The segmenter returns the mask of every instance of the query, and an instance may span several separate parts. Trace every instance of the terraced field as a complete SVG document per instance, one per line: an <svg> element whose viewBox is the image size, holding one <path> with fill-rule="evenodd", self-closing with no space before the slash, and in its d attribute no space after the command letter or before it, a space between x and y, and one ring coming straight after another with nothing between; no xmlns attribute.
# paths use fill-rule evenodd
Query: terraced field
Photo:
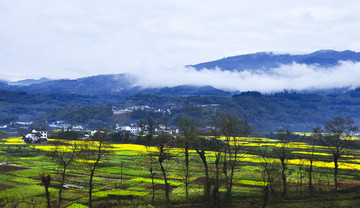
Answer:
<svg viewBox="0 0 360 208"><path fill-rule="evenodd" d="M95 173L93 195L95 207L151 207L153 188L155 192L155 207L165 207L164 182L156 157L151 157L155 163L151 163L149 154L156 155L158 148L135 144L119 144L113 143L106 147L108 153L104 156ZM52 178L49 191L52 205L56 206L61 177L57 164L49 157L49 153L60 147L54 144L58 142L82 145L84 141L49 140L47 144L25 144L21 142L21 138L0 139L0 207L46 207L45 190L40 178L45 174L49 174ZM240 138L243 148L235 170L233 193L234 205L241 207L258 207L262 205L263 190L268 184L263 171L265 161L279 171L280 160L273 155L271 151L279 145L278 140L266 138L248 137L250 138ZM332 156L324 146L310 146L311 137L303 142L294 142L287 144L291 154L287 162L288 166L289 200L307 199L309 159L309 154L313 159L313 184L318 193L328 193L333 186L333 169ZM189 207L208 207L203 201L205 173L203 164L195 150L190 150L190 167L189 202L186 202L185 197L183 150L179 148L165 148L172 157L164 163L171 192L170 196L172 207L187 203ZM87 207L88 202L89 172L84 164L92 162L79 159L68 167L63 194L63 207ZM359 151L354 150L350 153L341 158L339 165L340 173L339 177L340 189L344 191L355 189L359 186L360 155ZM216 152L208 150L206 154L211 180L215 178L215 166ZM320 206L326 202L315 200L302 201L302 207ZM344 197L335 203L352 206L360 201ZM278 196L273 195L268 207L279 207L279 203L284 202ZM220 174L220 193L226 193L224 176ZM281 190L280 179L275 177L276 191L280 194ZM155 179L151 180L149 168L154 167ZM266 158L262 157L258 152L268 152ZM287 205L291 208L292 201L287 201ZM65 146L61 151L66 151ZM314 151L310 152L311 147Z"/></svg>

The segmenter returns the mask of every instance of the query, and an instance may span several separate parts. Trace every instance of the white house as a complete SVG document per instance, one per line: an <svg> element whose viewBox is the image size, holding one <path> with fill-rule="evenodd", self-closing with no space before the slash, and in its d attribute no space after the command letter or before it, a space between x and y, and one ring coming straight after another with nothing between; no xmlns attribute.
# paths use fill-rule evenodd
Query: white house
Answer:
<svg viewBox="0 0 360 208"><path fill-rule="evenodd" d="M76 125L71 128L76 131L80 131L84 129L83 126L79 125Z"/></svg>
<svg viewBox="0 0 360 208"><path fill-rule="evenodd" d="M44 130L38 130L34 129L30 132L32 133L27 133L22 139L23 142L30 143L35 143L40 142L47 141L48 137L48 132Z"/></svg>
<svg viewBox="0 0 360 208"><path fill-rule="evenodd" d="M137 135L140 130L141 132L141 128L136 125L124 126L117 125L116 130L125 131L129 132L134 135Z"/></svg>
<svg viewBox="0 0 360 208"><path fill-rule="evenodd" d="M170 134L170 136L173 132L172 129L168 126L167 126L160 124L159 127L160 131L161 131L166 134Z"/></svg>

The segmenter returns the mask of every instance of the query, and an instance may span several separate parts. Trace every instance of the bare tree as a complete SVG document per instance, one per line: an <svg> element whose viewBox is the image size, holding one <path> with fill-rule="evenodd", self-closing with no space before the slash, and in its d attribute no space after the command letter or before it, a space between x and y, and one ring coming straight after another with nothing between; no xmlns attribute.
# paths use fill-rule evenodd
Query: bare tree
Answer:
<svg viewBox="0 0 360 208"><path fill-rule="evenodd" d="M212 198L215 205L221 204L220 203L219 191L221 186L220 182L221 168L221 164L223 161L223 154L222 154L226 145L226 144L224 141L220 140L218 135L217 133L213 133L214 138L213 136L210 140L211 146L211 150L214 151L215 155L215 177L214 186L212 192Z"/></svg>
<svg viewBox="0 0 360 208"><path fill-rule="evenodd" d="M287 192L287 177L288 165L288 161L292 156L291 148L292 148L291 142L292 138L292 133L289 131L283 131L281 130L277 132L278 138L280 140L277 145L273 148L273 152L276 157L280 160L281 168L281 178L283 185L282 197L286 196Z"/></svg>
<svg viewBox="0 0 360 208"><path fill-rule="evenodd" d="M185 183L186 201L187 203L189 198L189 194L188 187L190 182L189 177L189 164L190 152L189 154L190 147L190 143L196 139L198 131L195 122L194 122L190 119L186 117L184 117L179 120L178 127L179 127L182 134L182 136L178 137L177 138L177 142L182 149L183 149L184 154L185 174L184 172L185 179Z"/></svg>
<svg viewBox="0 0 360 208"><path fill-rule="evenodd" d="M338 162L341 157L345 154L351 151L351 147L356 141L351 138L355 132L358 132L358 128L353 120L351 119L336 118L336 119L324 123L324 128L318 127L313 128L313 135L318 138L323 145L327 146L333 157L334 167L334 178L335 192L337 192L339 186L337 176L338 178L338 166L339 168Z"/></svg>
<svg viewBox="0 0 360 208"><path fill-rule="evenodd" d="M241 156L243 145L245 141L244 136L249 136L252 130L250 125L244 120L228 113L220 116L217 120L216 125L217 127L225 138L226 145L224 153L223 173L224 173L226 180L227 195L231 200L231 194L233 183L233 179L236 166Z"/></svg>
<svg viewBox="0 0 360 208"><path fill-rule="evenodd" d="M82 147L81 145L81 152L80 156L83 160L83 164L88 168L90 173L89 188L89 207L91 208L92 206L92 197L93 183L93 179L95 172L95 171L101 162L102 158L106 155L107 151L106 147L108 147L107 143L108 137L107 131L103 129L99 129L94 135L88 139Z"/></svg>
<svg viewBox="0 0 360 208"><path fill-rule="evenodd" d="M259 155L260 155L262 159L262 163L260 164L262 173L263 183L263 204L262 206L263 208L267 206L270 196L270 194L274 195L275 194L274 181L276 169L276 166L273 160L275 159L271 158L270 149L269 147L265 147L259 146Z"/></svg>
<svg viewBox="0 0 360 208"><path fill-rule="evenodd" d="M165 161L170 159L172 157L171 156L166 147L169 143L171 138L171 136L163 132L160 132L160 133L156 139L156 145L158 152L158 160L163 177L165 186L165 196L167 204L171 203L170 202L170 185L167 179L167 171L165 168L164 163Z"/></svg>
<svg viewBox="0 0 360 208"><path fill-rule="evenodd" d="M312 195L314 193L313 178L314 167L313 164L315 157L314 159L315 145L314 139L312 136L311 147L307 149L304 150L307 152L305 159L309 161L309 165L307 169L306 169L308 177L308 190L310 195Z"/></svg>
<svg viewBox="0 0 360 208"><path fill-rule="evenodd" d="M59 189L59 196L58 207L61 207L62 201L62 192L65 180L66 172L67 169L69 165L73 162L78 150L75 142L70 142L62 143L56 140L55 145L55 150L50 153L49 155L52 160L56 163L61 171L61 181Z"/></svg>
<svg viewBox="0 0 360 208"><path fill-rule="evenodd" d="M144 162L146 165L147 166L147 170L149 171L152 183L152 204L154 207L155 203L155 185L154 181L156 173L157 158L155 157L157 156L155 152L153 151L152 150L151 146L146 145L146 152L144 155Z"/></svg>

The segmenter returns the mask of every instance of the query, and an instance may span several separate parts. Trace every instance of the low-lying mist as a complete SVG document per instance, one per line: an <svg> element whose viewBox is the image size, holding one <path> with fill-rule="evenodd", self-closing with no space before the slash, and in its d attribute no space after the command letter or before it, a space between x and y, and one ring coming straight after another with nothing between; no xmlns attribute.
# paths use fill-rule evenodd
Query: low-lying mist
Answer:
<svg viewBox="0 0 360 208"><path fill-rule="evenodd" d="M310 65L294 63L290 65L282 65L277 68L254 70L232 71L223 70L219 68L213 69L205 69L199 70L189 67L178 67L174 68L145 70L135 74L139 80L134 84L145 88L150 87L171 87L181 85L208 86L229 91L258 91L264 93L271 93L286 90L293 90L297 91L310 90L323 90L337 88L348 88L352 89L360 87L360 63L348 62L340 62L337 66L331 67L321 67L318 65Z"/></svg>

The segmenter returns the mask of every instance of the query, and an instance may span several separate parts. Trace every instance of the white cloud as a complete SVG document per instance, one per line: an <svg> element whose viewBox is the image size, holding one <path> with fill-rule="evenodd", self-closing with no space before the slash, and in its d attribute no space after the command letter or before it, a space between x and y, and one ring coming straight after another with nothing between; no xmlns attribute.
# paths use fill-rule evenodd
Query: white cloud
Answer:
<svg viewBox="0 0 360 208"><path fill-rule="evenodd" d="M305 90L317 90L333 88L342 88L344 87L353 89L360 86L360 63L346 62L341 62L339 65L331 68L324 68L314 65L309 65L293 63L292 65L285 65L265 71L253 70L255 71L225 71L218 68L214 70L204 69L198 71L193 68L180 67L171 69L161 70L152 70L135 75L139 78L137 85L147 87L159 87L183 85L188 85L203 86L210 85L216 88L235 91L259 91L265 93L269 93L281 91L285 89L298 91Z"/></svg>

